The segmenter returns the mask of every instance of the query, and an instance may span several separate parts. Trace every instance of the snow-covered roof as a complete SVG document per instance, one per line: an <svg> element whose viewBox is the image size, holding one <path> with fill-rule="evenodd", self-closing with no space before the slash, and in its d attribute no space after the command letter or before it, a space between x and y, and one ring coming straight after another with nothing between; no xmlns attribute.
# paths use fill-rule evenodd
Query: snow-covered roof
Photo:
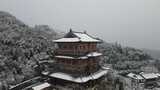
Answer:
<svg viewBox="0 0 160 90"><path fill-rule="evenodd" d="M129 73L127 76L134 79L152 79L160 77L160 74L158 73L141 73L139 74Z"/></svg>
<svg viewBox="0 0 160 90"><path fill-rule="evenodd" d="M80 42L79 38L60 38L62 39L54 40L52 41L56 42Z"/></svg>
<svg viewBox="0 0 160 90"><path fill-rule="evenodd" d="M66 37L56 40L53 41L55 42L99 42L101 41L97 39L92 37L86 33L84 32L76 32L70 31L69 34L73 34L71 35L75 37Z"/></svg>
<svg viewBox="0 0 160 90"><path fill-rule="evenodd" d="M86 55L89 57L100 56L102 55L102 53L96 52L92 52Z"/></svg>
<svg viewBox="0 0 160 90"><path fill-rule="evenodd" d="M34 87L31 88L34 90L43 90L43 89L48 87L51 86L49 83L45 82L46 83L43 83Z"/></svg>
<svg viewBox="0 0 160 90"><path fill-rule="evenodd" d="M158 78L160 76L155 73L143 73L141 74L143 78L144 77L146 79L151 79Z"/></svg>
<svg viewBox="0 0 160 90"><path fill-rule="evenodd" d="M145 79L141 76L133 73L129 73L127 76L133 79L137 79L140 80Z"/></svg>
<svg viewBox="0 0 160 90"><path fill-rule="evenodd" d="M92 37L85 33L81 33L75 32L74 34L81 40L79 41L86 42L98 42L100 41Z"/></svg>
<svg viewBox="0 0 160 90"><path fill-rule="evenodd" d="M160 77L160 73L155 73L156 75Z"/></svg>
<svg viewBox="0 0 160 90"><path fill-rule="evenodd" d="M92 73L92 78L95 79L97 79L106 74L107 74L109 67L108 69L102 70L93 74Z"/></svg>
<svg viewBox="0 0 160 90"><path fill-rule="evenodd" d="M54 57L59 58L71 59L74 59L74 57L68 56L57 55Z"/></svg>
<svg viewBox="0 0 160 90"><path fill-rule="evenodd" d="M97 79L101 77L106 74L107 74L108 70L106 69L107 70L102 69L104 70L100 70L90 75L86 76L76 77L72 77L74 76L65 73L59 72L53 73L48 76L51 76L52 77L61 79L74 82L79 83L83 83L88 81L91 80Z"/></svg>
<svg viewBox="0 0 160 90"><path fill-rule="evenodd" d="M88 53L86 56L76 57L66 56L58 55L54 57L59 58L74 59L86 59L90 57L92 57L101 56L102 54L103 53L95 52L90 52L92 53Z"/></svg>

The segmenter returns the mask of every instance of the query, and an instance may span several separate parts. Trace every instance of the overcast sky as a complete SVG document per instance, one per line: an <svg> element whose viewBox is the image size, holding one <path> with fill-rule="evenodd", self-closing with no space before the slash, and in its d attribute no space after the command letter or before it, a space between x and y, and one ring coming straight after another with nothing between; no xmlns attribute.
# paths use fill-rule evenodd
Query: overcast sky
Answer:
<svg viewBox="0 0 160 90"><path fill-rule="evenodd" d="M160 0L0 0L0 10L9 12L27 24L31 25L32 26L38 24L44 24L49 25L53 28L59 29L66 32L70 27L74 29L72 30L78 31L78 30L82 31L86 30L87 32L92 34L107 41L108 42L117 42L121 44L126 46L130 46L139 48L160 49Z"/></svg>

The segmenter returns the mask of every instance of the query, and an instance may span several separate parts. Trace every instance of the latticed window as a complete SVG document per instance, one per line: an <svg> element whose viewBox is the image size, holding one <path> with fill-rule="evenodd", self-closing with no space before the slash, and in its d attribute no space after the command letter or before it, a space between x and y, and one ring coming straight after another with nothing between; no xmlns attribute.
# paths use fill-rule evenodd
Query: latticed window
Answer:
<svg viewBox="0 0 160 90"><path fill-rule="evenodd" d="M74 60L72 61L72 65L74 65L78 63L76 62L78 61Z"/></svg>
<svg viewBox="0 0 160 90"><path fill-rule="evenodd" d="M60 61L63 63L65 63L65 60L63 59Z"/></svg>

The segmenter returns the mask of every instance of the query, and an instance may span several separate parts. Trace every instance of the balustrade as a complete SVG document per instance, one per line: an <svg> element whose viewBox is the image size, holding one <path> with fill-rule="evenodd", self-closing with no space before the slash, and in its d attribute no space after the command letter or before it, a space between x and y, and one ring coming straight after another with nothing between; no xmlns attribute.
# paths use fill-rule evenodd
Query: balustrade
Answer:
<svg viewBox="0 0 160 90"><path fill-rule="evenodd" d="M88 54L90 52L96 52L98 50L67 50L63 49L65 50L59 49L57 49L56 52L57 55L64 55L75 56L73 55L77 56L81 56L82 54L82 56Z"/></svg>

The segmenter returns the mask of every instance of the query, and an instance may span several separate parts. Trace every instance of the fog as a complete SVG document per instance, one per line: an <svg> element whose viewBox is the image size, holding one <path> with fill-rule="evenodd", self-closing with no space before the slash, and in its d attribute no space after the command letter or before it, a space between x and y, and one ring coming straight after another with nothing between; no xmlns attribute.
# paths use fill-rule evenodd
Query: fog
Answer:
<svg viewBox="0 0 160 90"><path fill-rule="evenodd" d="M67 32L70 28L71 28L76 31L82 31L86 30L89 33L103 39L108 42L117 42L125 46L130 46L138 48L159 49L160 49L160 13L160 0L0 0L0 10L9 12L27 24L31 26L38 24L42 24L49 25L53 28Z"/></svg>

